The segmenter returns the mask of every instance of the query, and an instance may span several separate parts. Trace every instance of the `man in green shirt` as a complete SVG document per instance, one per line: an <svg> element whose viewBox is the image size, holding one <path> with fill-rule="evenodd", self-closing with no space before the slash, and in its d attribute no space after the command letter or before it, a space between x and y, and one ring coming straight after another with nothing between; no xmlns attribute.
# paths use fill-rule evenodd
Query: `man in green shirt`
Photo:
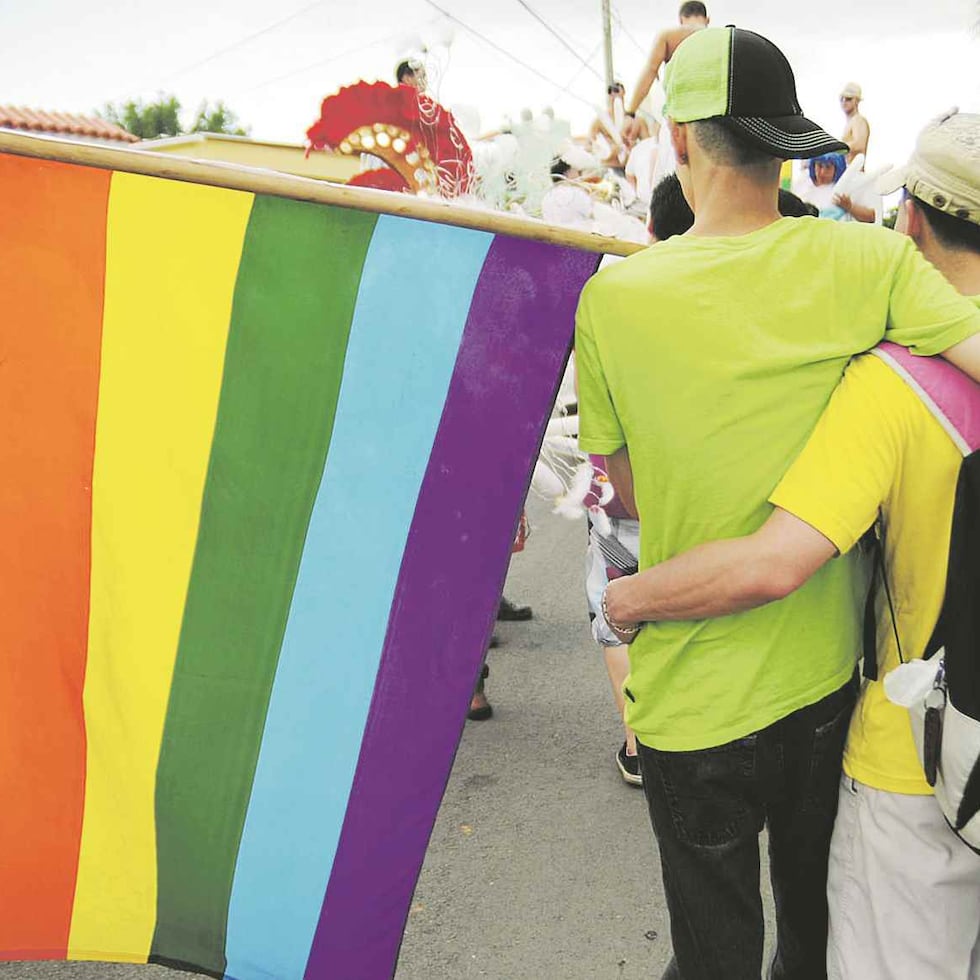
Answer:
<svg viewBox="0 0 980 980"><path fill-rule="evenodd" d="M980 316L905 239L873 226L779 217L776 207L780 161L842 150L842 145L801 114L790 65L772 43L749 31L729 28L698 31L679 47L667 71L667 109L681 184L696 216L692 231L616 264L589 281L579 304L576 343L582 449L610 457L611 481L641 521L641 570L708 539L749 534L768 517L767 494L802 447L852 356L887 338L926 356L940 352L977 377ZM643 629L631 648L626 721L637 734L648 801L661 855L675 957L666 975L687 980L760 977L763 940L757 835L767 823L778 932L772 977L825 977L827 852L834 819L842 748L853 701L865 580L856 560L846 558L826 566L785 602L710 621L656 623Z"/></svg>

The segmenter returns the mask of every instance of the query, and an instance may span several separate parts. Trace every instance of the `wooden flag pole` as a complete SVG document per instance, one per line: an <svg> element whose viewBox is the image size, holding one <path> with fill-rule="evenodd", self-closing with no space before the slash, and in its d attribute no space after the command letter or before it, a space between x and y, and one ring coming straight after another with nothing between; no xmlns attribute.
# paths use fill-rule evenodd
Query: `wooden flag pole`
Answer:
<svg viewBox="0 0 980 980"><path fill-rule="evenodd" d="M365 188L348 187L320 180L234 164L196 160L143 150L109 147L0 130L0 152L16 155L214 186L433 222L546 242L593 252L627 256L643 249L643 245L551 225L529 218L449 202Z"/></svg>

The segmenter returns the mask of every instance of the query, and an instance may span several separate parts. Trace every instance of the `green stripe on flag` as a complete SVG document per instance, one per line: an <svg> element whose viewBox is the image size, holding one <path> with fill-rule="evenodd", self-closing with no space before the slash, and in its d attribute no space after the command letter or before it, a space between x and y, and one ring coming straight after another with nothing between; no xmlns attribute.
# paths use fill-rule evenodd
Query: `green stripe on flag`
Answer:
<svg viewBox="0 0 980 980"><path fill-rule="evenodd" d="M161 749L156 791L158 863L158 917L150 961L189 965L220 977L223 972L226 922L235 865L277 663L308 524L329 445L357 291L376 216L358 212L258 196L250 218L236 287L224 374L199 531Z"/></svg>

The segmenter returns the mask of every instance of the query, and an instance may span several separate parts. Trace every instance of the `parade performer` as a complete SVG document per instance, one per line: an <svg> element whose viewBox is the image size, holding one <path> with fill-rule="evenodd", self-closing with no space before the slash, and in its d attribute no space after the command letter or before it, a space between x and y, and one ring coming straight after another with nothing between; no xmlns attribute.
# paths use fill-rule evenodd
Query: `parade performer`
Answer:
<svg viewBox="0 0 980 980"><path fill-rule="evenodd" d="M862 91L861 86L853 82L849 82L844 86L839 97L842 110L846 118L846 124L842 139L848 146L847 161L850 165L860 154L867 155L868 145L870 134L870 126L867 120L860 112L860 105L862 98Z"/></svg>
<svg viewBox="0 0 980 980"><path fill-rule="evenodd" d="M471 148L451 113L424 92L425 78L422 68L414 69L409 61L398 67L400 82L396 87L382 82L357 82L322 100L320 119L307 130L308 151L328 149L347 155L370 154L386 164L385 168L368 170L354 177L349 184L452 198L469 192L473 184L474 170Z"/></svg>
<svg viewBox="0 0 980 980"><path fill-rule="evenodd" d="M622 82L616 81L607 87L607 103L605 109L601 110L590 126L588 136L593 153L599 156L606 167L623 170L628 154L623 132L625 121L624 106L625 88ZM644 119L633 119L631 142L649 137L650 131Z"/></svg>
<svg viewBox="0 0 980 980"><path fill-rule="evenodd" d="M849 168L844 153L828 153L808 161L807 175L795 185L795 191L803 200L817 207L820 217L843 221L858 221L870 223L880 220L881 198L875 189L873 180L863 173L863 157L859 157Z"/></svg>

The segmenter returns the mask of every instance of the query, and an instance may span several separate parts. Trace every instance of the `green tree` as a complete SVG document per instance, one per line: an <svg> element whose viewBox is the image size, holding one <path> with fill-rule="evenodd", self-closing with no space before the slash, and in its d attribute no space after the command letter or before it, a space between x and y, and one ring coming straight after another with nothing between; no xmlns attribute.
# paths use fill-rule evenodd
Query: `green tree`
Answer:
<svg viewBox="0 0 980 980"><path fill-rule="evenodd" d="M118 104L106 104L99 115L142 139L150 139L160 136L176 136L182 132L179 121L180 101L174 96L165 96L161 95L157 101L145 104L140 100L131 100Z"/></svg>
<svg viewBox="0 0 980 980"><path fill-rule="evenodd" d="M163 136L175 136L190 132L207 132L240 135L248 135L248 128L240 126L237 115L219 100L212 106L206 101L202 102L191 129L184 129L180 123L180 103L176 96L161 93L154 102L145 103L141 100L131 100L116 104L108 103L97 114L142 139L151 139Z"/></svg>
<svg viewBox="0 0 980 980"><path fill-rule="evenodd" d="M249 134L249 128L240 126L237 115L220 100L211 107L207 101L202 102L190 132L205 132L245 136Z"/></svg>

